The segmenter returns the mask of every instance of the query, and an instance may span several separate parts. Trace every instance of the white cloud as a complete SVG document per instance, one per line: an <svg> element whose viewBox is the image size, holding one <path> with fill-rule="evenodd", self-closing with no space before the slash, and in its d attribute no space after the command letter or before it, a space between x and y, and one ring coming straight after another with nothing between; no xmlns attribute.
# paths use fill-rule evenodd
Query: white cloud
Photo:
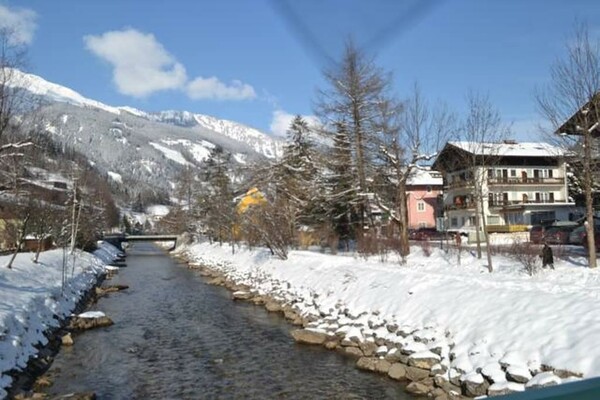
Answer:
<svg viewBox="0 0 600 400"><path fill-rule="evenodd" d="M84 41L88 50L113 65L113 79L120 93L137 97L145 97L157 91L172 89L182 89L187 81L187 77L185 69L155 38L153 34L146 34L133 29L128 29L120 31L110 31L98 36L89 35L84 37Z"/></svg>
<svg viewBox="0 0 600 400"><path fill-rule="evenodd" d="M229 85L221 81L216 77L188 79L185 67L174 58L152 34L147 34L131 28L119 31L110 31L98 36L88 35L83 38L87 49L100 58L110 63L113 68L113 79L120 93L137 97L144 97L161 90L182 90L192 99L242 100L255 98L256 94L253 87L238 80L233 80Z"/></svg>
<svg viewBox="0 0 600 400"><path fill-rule="evenodd" d="M271 131L274 136L285 137L292 121L296 115L288 113L282 110L275 110L273 113L273 117L270 126ZM308 123L309 127L313 127L319 125L319 120L316 116L310 115L302 115L302 118Z"/></svg>
<svg viewBox="0 0 600 400"><path fill-rule="evenodd" d="M251 99L257 97L253 87L238 80L234 80L228 85L220 81L218 78L214 77L206 78L199 77L188 83L187 90L188 96L192 99L206 99L229 100L238 100Z"/></svg>
<svg viewBox="0 0 600 400"><path fill-rule="evenodd" d="M12 36L10 37L12 44L30 44L33 40L34 33L37 27L36 18L37 20L37 15L33 10L21 8L11 8L0 4L0 29L7 29Z"/></svg>

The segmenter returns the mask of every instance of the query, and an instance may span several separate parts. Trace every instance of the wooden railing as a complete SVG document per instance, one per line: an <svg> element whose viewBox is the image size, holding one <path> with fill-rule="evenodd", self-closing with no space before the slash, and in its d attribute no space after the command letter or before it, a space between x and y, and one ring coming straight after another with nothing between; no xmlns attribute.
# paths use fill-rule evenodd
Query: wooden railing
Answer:
<svg viewBox="0 0 600 400"><path fill-rule="evenodd" d="M531 200L511 200L501 201L503 200L498 201L488 202L488 207L503 207L513 205L538 204L545 204L562 203L566 203L567 201L563 199L543 200L529 199Z"/></svg>
<svg viewBox="0 0 600 400"><path fill-rule="evenodd" d="M521 178L514 177L508 178L501 177L499 178L488 178L488 185L521 185L519 184L531 185L548 184L546 185L555 184L564 184L565 180L561 177L551 178L539 178L533 177L525 178L521 177Z"/></svg>
<svg viewBox="0 0 600 400"><path fill-rule="evenodd" d="M451 210L460 210L473 209L475 208L475 204L473 203L471 204L456 204L446 205L444 206L444 210L448 211Z"/></svg>

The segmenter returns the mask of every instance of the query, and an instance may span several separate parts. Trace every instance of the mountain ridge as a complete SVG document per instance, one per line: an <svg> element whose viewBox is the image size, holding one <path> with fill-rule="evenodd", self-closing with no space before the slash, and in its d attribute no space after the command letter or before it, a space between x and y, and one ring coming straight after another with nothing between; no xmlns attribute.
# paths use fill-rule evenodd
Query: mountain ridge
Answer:
<svg viewBox="0 0 600 400"><path fill-rule="evenodd" d="M13 69L13 74L6 84L12 87L17 87L30 92L35 95L54 102L66 103L85 108L87 107L104 111L120 116L124 112L142 118L158 122L184 127L198 127L216 132L235 140L248 143L257 153L261 153L268 158L276 158L282 155L283 149L283 142L257 129L238 122L183 110L167 110L155 112L149 112L128 106L112 106L84 96L76 91L65 86L48 81L40 76Z"/></svg>
<svg viewBox="0 0 600 400"><path fill-rule="evenodd" d="M232 179L239 180L248 172L247 164L266 158L274 159L282 154L285 142L269 136L258 130L236 122L187 111L168 110L157 112L148 112L127 106L114 107L86 97L71 89L48 81L38 76L15 70L9 85L33 98L25 104L31 104L30 109L22 111L34 113L32 118L25 118L27 131L42 135L46 135L64 150L72 149L86 156L91 164L110 179L116 187L130 195L142 192L162 193L163 197L168 196L176 187L183 170L191 168L196 170L196 179L202 179L205 162L214 148L219 147L231 154Z"/></svg>

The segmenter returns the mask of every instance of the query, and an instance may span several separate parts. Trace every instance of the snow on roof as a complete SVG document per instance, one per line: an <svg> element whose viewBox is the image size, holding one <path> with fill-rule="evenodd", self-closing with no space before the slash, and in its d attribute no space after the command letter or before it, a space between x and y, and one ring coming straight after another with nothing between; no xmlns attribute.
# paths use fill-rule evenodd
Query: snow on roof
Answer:
<svg viewBox="0 0 600 400"><path fill-rule="evenodd" d="M407 185L428 185L432 186L439 185L439 186L443 185L443 179L441 174L437 171L426 168L420 167L412 170L409 177L407 181Z"/></svg>
<svg viewBox="0 0 600 400"><path fill-rule="evenodd" d="M464 141L453 141L447 143L465 151L482 155L510 156L531 157L563 156L565 152L562 148L543 142L520 142L507 141L500 143L483 143Z"/></svg>

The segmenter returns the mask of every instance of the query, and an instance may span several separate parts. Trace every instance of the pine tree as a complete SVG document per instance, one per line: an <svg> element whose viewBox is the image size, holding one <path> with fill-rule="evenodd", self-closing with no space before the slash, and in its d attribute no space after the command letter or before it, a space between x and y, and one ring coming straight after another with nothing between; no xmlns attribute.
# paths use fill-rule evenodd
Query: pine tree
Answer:
<svg viewBox="0 0 600 400"><path fill-rule="evenodd" d="M325 125L325 129L335 136L336 124L343 123L352 151L352 160L351 165L354 172L353 187L358 188L353 201L358 204L360 209L359 216L363 224L369 222L372 226L374 222L368 206L368 198L372 189L369 184L372 174L378 149L375 140L380 133L378 129L380 115L379 104L390 99L389 92L391 83L390 76L377 67L368 57L350 42L346 47L342 61L331 70L325 73L325 77L329 85L327 89L320 91L317 103L317 113Z"/></svg>
<svg viewBox="0 0 600 400"><path fill-rule="evenodd" d="M285 211L290 222L290 235L293 237L298 225L311 225L314 221L313 209L315 196L318 191L316 183L317 169L315 164L316 154L312 143L309 137L310 130L306 121L300 116L296 116L292 122L288 131L288 143L285 148L282 158L272 169L271 182L274 186L276 201Z"/></svg>
<svg viewBox="0 0 600 400"><path fill-rule="evenodd" d="M231 161L231 155L223 150L221 147L217 146L211 152L206 162L205 181L204 189L199 198L199 202L200 217L203 224L209 237L222 243L225 240L233 240L233 230L236 215L234 203L233 201L234 197L230 179L228 175Z"/></svg>
<svg viewBox="0 0 600 400"><path fill-rule="evenodd" d="M331 225L334 231L342 242L347 244L349 240L356 239L356 229L358 222L358 208L359 204L356 200L356 193L358 189L354 184L355 172L352 167L352 145L345 129L345 125L341 123L337 125L337 131L333 140L333 145L328 155L327 170L324 178L327 191L326 210L326 214Z"/></svg>

